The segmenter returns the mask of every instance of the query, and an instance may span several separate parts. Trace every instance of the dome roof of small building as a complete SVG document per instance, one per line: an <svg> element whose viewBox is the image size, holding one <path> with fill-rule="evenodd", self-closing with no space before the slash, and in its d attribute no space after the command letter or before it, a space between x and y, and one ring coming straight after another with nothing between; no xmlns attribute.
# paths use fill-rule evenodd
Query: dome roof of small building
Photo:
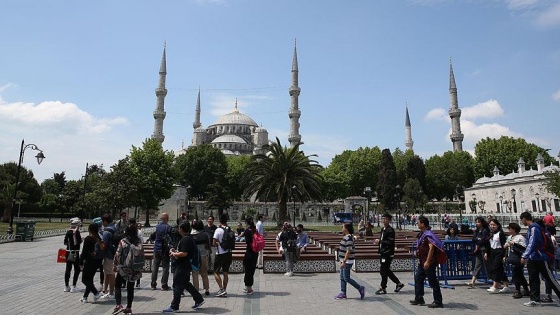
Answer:
<svg viewBox="0 0 560 315"><path fill-rule="evenodd" d="M222 135L214 139L211 143L215 144L218 143L236 143L247 144L247 142L242 138L236 135L230 135Z"/></svg>

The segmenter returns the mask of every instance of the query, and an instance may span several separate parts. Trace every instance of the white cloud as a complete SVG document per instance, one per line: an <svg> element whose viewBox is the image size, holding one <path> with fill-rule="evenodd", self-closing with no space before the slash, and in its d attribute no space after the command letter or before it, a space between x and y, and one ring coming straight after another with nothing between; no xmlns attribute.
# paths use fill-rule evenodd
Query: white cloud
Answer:
<svg viewBox="0 0 560 315"><path fill-rule="evenodd" d="M6 84L2 86L0 86L0 93L4 91L9 88L18 86L16 85L11 83L7 83L9 84ZM1 102L1 97L0 99L0 104Z"/></svg>
<svg viewBox="0 0 560 315"><path fill-rule="evenodd" d="M505 0L506 3L510 9L515 10L527 9L537 4L538 0Z"/></svg>
<svg viewBox="0 0 560 315"><path fill-rule="evenodd" d="M556 92L552 94L552 99L556 101L560 101L560 90L556 91Z"/></svg>
<svg viewBox="0 0 560 315"><path fill-rule="evenodd" d="M26 144L31 143L36 144L44 153L46 158L40 166L33 162L32 156L36 154L27 149L24 165L33 171L39 182L47 178L52 177L53 173L65 171L68 179L79 179L84 170L86 163L95 164L104 164L107 168L128 154L133 141L126 138L120 128L126 128L129 120L119 117L106 117L98 118L79 108L76 104L57 101L48 101L37 104L20 102L12 103L6 103L0 99L0 124L2 128L3 135L0 139L0 162L17 161L20 143L23 138Z"/></svg>
<svg viewBox="0 0 560 315"><path fill-rule="evenodd" d="M433 109L428 112L425 117L425 120L438 120L445 121L449 119L449 117L446 111L442 108L435 108L437 109Z"/></svg>
<svg viewBox="0 0 560 315"><path fill-rule="evenodd" d="M466 107L462 109L462 114L461 119L465 119L467 120L479 118L492 118L499 117L503 116L504 112L500 105L498 101L494 100L488 100L488 101L474 105L475 106Z"/></svg>
<svg viewBox="0 0 560 315"><path fill-rule="evenodd" d="M536 22L538 26L546 28L551 27L560 26L560 3L556 4L556 5L549 7L539 14L536 20Z"/></svg>

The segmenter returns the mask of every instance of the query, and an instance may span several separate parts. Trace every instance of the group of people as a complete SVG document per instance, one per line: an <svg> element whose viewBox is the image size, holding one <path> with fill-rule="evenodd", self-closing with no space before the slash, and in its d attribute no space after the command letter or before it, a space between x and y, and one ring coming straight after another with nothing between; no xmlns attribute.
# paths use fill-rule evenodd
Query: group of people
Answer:
<svg viewBox="0 0 560 315"><path fill-rule="evenodd" d="M523 304L528 307L537 306L541 302L552 303L552 290L560 299L560 286L552 274L555 263L554 252L557 247L555 236L556 232L554 225L554 220L546 219L553 216L549 213L545 219L534 219L530 212L524 212L520 214L520 222L528 228L526 237L520 235L521 227L518 223L510 223L507 227L509 236L506 235L499 221L495 218L491 217L488 222L482 217L476 217L476 226L473 236L475 262L471 281L465 283L469 288L473 288L483 267L487 272L488 278L492 280L492 285L487 291L492 294L501 293L507 293L511 291L505 271L505 264L510 264L512 268L512 280L515 288L512 297L518 299L526 296L530 296L530 301ZM540 292L541 278L545 281L545 297L541 298ZM524 272L526 266L530 280L525 279Z"/></svg>

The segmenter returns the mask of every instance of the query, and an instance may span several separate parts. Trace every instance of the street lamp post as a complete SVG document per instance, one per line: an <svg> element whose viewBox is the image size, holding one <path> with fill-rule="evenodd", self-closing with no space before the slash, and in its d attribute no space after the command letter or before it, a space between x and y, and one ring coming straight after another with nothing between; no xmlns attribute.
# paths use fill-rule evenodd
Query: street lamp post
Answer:
<svg viewBox="0 0 560 315"><path fill-rule="evenodd" d="M374 214L377 222L377 225L379 228L380 224L379 207L379 197L376 191L373 191L373 195L375 196L375 201L376 201Z"/></svg>
<svg viewBox="0 0 560 315"><path fill-rule="evenodd" d="M19 180L21 165L23 161L24 155L25 150L29 148L33 150L39 151L35 157L36 157L38 164L42 164L41 163L45 157L42 150L41 150L34 144L29 144L25 145L24 140L22 140L17 169L16 174L16 180L14 190L14 195L12 201L12 205L11 209L9 226L7 230L7 234L13 234L13 222L15 210Z"/></svg>
<svg viewBox="0 0 560 315"><path fill-rule="evenodd" d="M296 207L295 192L297 188L295 185L292 187L292 191L293 209L293 226L295 229L296 221Z"/></svg>
<svg viewBox="0 0 560 315"><path fill-rule="evenodd" d="M459 203L460 219L461 224L463 220L462 217L462 209L461 202L463 202L465 198L464 197L464 191L462 185L458 184L457 183L456 190L457 196L459 200Z"/></svg>
<svg viewBox="0 0 560 315"><path fill-rule="evenodd" d="M401 189L400 185L397 185L395 188L395 192L394 196L395 200L395 209L397 212L397 227L400 231L401 230L401 226L400 205L400 189Z"/></svg>
<svg viewBox="0 0 560 315"><path fill-rule="evenodd" d="M364 219L364 224L368 221L366 217L366 215L369 215L369 206L372 193L371 186L370 188L369 186L364 188L364 192L367 198L366 206L366 210L364 212L363 221Z"/></svg>

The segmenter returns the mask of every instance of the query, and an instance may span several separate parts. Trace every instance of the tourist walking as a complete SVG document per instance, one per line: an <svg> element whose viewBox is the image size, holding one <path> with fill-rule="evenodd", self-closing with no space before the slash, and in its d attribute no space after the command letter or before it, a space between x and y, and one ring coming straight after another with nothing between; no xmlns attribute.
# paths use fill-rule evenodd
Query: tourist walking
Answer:
<svg viewBox="0 0 560 315"><path fill-rule="evenodd" d="M70 226L64 238L64 245L66 245L66 266L64 279L65 283L65 287L64 292L69 292L73 293L77 291L76 287L80 272L80 257L79 253L82 240L81 235L79 229L81 221L77 218L70 219ZM73 278L72 285L70 288L69 282L71 273L73 267L74 273Z"/></svg>
<svg viewBox="0 0 560 315"><path fill-rule="evenodd" d="M509 290L506 285L501 291L499 287L504 278L504 253L505 255L504 247L506 240L506 236L502 229L501 225L497 219L494 218L489 221L490 235L489 243L490 245L490 251L484 254L484 259L488 261L488 277L493 280L492 286L487 291L492 294L501 293L507 293Z"/></svg>
<svg viewBox="0 0 560 315"><path fill-rule="evenodd" d="M276 251L283 256L286 266L286 272L284 275L289 277L293 276L293 270L296 259L296 254L297 246L296 242L297 240L297 236L289 222L284 222L282 232L278 233L275 244L276 246Z"/></svg>
<svg viewBox="0 0 560 315"><path fill-rule="evenodd" d="M102 219L103 232L102 235L102 240L104 244L104 248L103 269L104 276L103 293L102 298L112 299L114 298L115 282L115 277L114 266L113 262L116 248L112 245L114 244L113 240L116 230L111 214L105 214L101 217Z"/></svg>
<svg viewBox="0 0 560 315"><path fill-rule="evenodd" d="M89 235L84 239L84 243L80 257L80 264L82 271L82 282L85 286L84 294L80 300L82 303L86 303L90 292L93 294L93 301L94 303L102 296L95 286L93 279L97 270L102 264L103 255L101 252L103 249L103 243L99 235L99 226L95 223L91 223L88 227Z"/></svg>
<svg viewBox="0 0 560 315"><path fill-rule="evenodd" d="M165 313L173 313L179 310L181 298L185 289L186 289L193 299L195 303L191 308L195 310L199 308L204 303L204 299L200 293L195 288L190 281L190 271L192 270L190 262L197 249L194 240L190 237L191 228L189 222L183 222L179 227L179 233L182 237L177 246L177 249L171 249L169 255L177 260L175 263L176 267L173 276L173 298L170 306L162 311Z"/></svg>
<svg viewBox="0 0 560 315"><path fill-rule="evenodd" d="M484 261L484 254L489 251L489 245L490 231L488 225L485 219L481 215L475 219L476 228L472 238L474 245L473 255L475 256L475 265L473 270L472 277L471 281L465 284L470 288L474 288L477 279L479 274L483 267L488 270L485 259Z"/></svg>
<svg viewBox="0 0 560 315"><path fill-rule="evenodd" d="M214 233L213 246L217 248L214 264L214 276L220 290L215 295L219 297L227 297L227 287L229 280L229 269L232 262L232 251L235 245L235 234L227 224L228 214L223 214L219 220L220 225L219 226ZM221 271L223 274L223 280L220 274ZM233 248L230 248L232 244Z"/></svg>
<svg viewBox="0 0 560 315"><path fill-rule="evenodd" d="M342 232L344 236L339 245L338 257L340 264L340 293L334 298L338 300L347 299L347 284L351 285L358 290L361 299L363 299L365 295L365 287L358 284L355 280L351 278L351 268L355 261L355 248L353 235L354 231L352 223L344 223L342 227Z"/></svg>
<svg viewBox="0 0 560 315"><path fill-rule="evenodd" d="M428 217L420 216L417 224L420 231L416 245L416 250L415 255L418 259L419 263L415 271L415 298L409 302L413 305L425 305L424 294L424 282L426 278L433 291L433 295L434 301L427 306L430 308L442 308L443 304L441 290L436 273L436 268L439 262L446 260L442 242L433 232L430 227Z"/></svg>
<svg viewBox="0 0 560 315"><path fill-rule="evenodd" d="M211 245L208 235L204 230L204 225L202 221L198 221L192 226L191 236L197 246L199 250L200 256L200 268L196 271L192 271L192 282L196 290L199 291L200 290L199 279L199 274L202 279L203 287L205 291L205 295L209 297L209 288L208 265L208 261Z"/></svg>
<svg viewBox="0 0 560 315"><path fill-rule="evenodd" d="M207 225L205 225L204 229L208 236L211 241L211 243L214 238L214 234L218 227L218 226L214 224L215 219L211 214L207 219ZM211 273L213 272L214 265L217 248L215 246L211 246L210 251L208 258L208 264L209 268L208 272Z"/></svg>
<svg viewBox="0 0 560 315"><path fill-rule="evenodd" d="M256 225L257 232L264 237L264 227L263 223L264 219L263 220L263 215L259 215L258 218ZM263 251L260 251L258 254L257 264L257 268L261 269L262 267L263 269Z"/></svg>
<svg viewBox="0 0 560 315"><path fill-rule="evenodd" d="M132 312L131 308L134 297L134 289L135 281L139 280L142 276L142 270L131 270L126 264L126 259L132 249L133 246L138 249L142 249L143 244L141 239L138 235L138 231L135 219L130 219L126 226L124 238L120 241L114 259L114 264L116 273L115 288L115 293L116 305L112 314L117 314L121 312L125 314L131 314ZM123 282L126 286L127 294L127 304L125 309L122 305L122 288Z"/></svg>
<svg viewBox="0 0 560 315"><path fill-rule="evenodd" d="M152 264L151 287L152 291L157 289L157 281L160 262L162 267L161 286L161 291L166 291L170 289L168 284L170 263L169 254L170 250L173 246L172 241L172 227L168 224L169 216L167 213L162 213L160 217L160 221L155 228L155 232L151 235L150 239L154 241L154 256Z"/></svg>
<svg viewBox="0 0 560 315"><path fill-rule="evenodd" d="M518 223L509 223L508 228L509 236L504 246L506 248L508 255L508 261L512 266L512 280L515 287L515 291L512 298L518 299L529 295L528 283L524 275L524 267L521 263L520 259L526 247L526 239L520 234L521 228ZM512 259L514 256L518 258L514 260ZM523 291L521 291L521 286L523 287Z"/></svg>
<svg viewBox="0 0 560 315"><path fill-rule="evenodd" d="M531 301L523 304L526 306L537 306L541 303L540 294L540 278L541 276L560 299L560 286L547 267L547 262L548 258L545 252L545 245L544 232L541 226L535 222L533 220L531 213L527 212L523 212L520 216L521 221L524 226L528 226L526 237L527 242L527 246L524 253L522 255L521 264L526 264L529 276L530 296Z"/></svg>
<svg viewBox="0 0 560 315"><path fill-rule="evenodd" d="M246 230L244 232L246 247L245 254L243 262L244 270L244 281L245 287L243 290L244 293L251 295L254 293L253 289L254 279L254 275L257 265L258 253L254 252L252 248L253 236L255 235L256 229L255 223L251 217L247 217L245 221L247 226Z"/></svg>
<svg viewBox="0 0 560 315"><path fill-rule="evenodd" d="M390 268L394 256L395 248L395 231L390 224L392 217L389 213L384 213L381 218L382 227L379 239L374 239L374 245L378 245L378 252L380 255L380 266L381 284L379 289L374 293L378 295L387 293L386 288L389 277L396 285L394 292L399 292L404 286Z"/></svg>

